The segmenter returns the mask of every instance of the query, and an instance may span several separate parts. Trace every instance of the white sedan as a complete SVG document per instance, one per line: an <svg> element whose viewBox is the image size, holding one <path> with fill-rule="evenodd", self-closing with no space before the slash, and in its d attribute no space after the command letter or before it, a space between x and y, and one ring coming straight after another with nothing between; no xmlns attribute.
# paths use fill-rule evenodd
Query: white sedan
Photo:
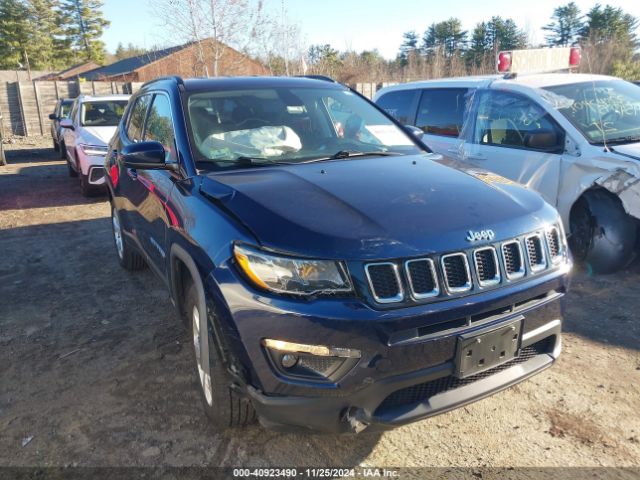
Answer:
<svg viewBox="0 0 640 480"><path fill-rule="evenodd" d="M70 177L80 176L81 193L85 196L89 196L104 189L104 159L106 155L109 141L115 132L128 102L129 95L110 95L108 96L80 96L74 102L69 117L61 121L60 125L64 130L61 143L61 151L66 153L66 158Z"/></svg>

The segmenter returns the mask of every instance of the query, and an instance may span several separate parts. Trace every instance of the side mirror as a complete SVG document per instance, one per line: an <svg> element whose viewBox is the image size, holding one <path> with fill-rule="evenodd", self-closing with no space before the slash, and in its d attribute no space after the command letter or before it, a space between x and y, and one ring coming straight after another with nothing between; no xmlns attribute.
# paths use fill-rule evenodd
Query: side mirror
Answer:
<svg viewBox="0 0 640 480"><path fill-rule="evenodd" d="M60 118L54 113L50 113L52 114L49 114L48 118L51 120L57 120Z"/></svg>
<svg viewBox="0 0 640 480"><path fill-rule="evenodd" d="M422 140L424 133L421 129L415 126L411 125L405 125L404 127L406 132L411 135L420 140Z"/></svg>
<svg viewBox="0 0 640 480"><path fill-rule="evenodd" d="M60 127L67 129L74 130L75 130L75 128L71 120L67 118L60 120Z"/></svg>
<svg viewBox="0 0 640 480"><path fill-rule="evenodd" d="M138 169L172 169L172 164L167 165L165 161L166 155L165 149L161 143L154 141L146 141L128 145L123 148L121 152L123 161L126 167Z"/></svg>
<svg viewBox="0 0 640 480"><path fill-rule="evenodd" d="M557 133L551 130L542 130L526 134L524 140L524 147L551 153L560 151L562 146L560 145Z"/></svg>

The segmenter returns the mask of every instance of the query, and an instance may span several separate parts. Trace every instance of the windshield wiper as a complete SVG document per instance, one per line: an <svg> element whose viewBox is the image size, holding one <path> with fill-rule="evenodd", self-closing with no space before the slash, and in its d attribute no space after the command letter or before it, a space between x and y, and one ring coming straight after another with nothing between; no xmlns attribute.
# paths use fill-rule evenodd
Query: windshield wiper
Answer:
<svg viewBox="0 0 640 480"><path fill-rule="evenodd" d="M611 139L607 139L606 141L607 145L618 145L637 142L640 142L640 136L636 135L637 136L629 136Z"/></svg>
<svg viewBox="0 0 640 480"><path fill-rule="evenodd" d="M304 161L299 163L311 163L331 160L349 158L367 156L397 156L402 154L395 152L379 151L357 151L341 150L330 156L317 158Z"/></svg>
<svg viewBox="0 0 640 480"><path fill-rule="evenodd" d="M218 163L228 163L235 164L239 166L261 166L284 165L292 165L296 162L287 162L274 160L263 157L240 156L234 159L230 159L212 160Z"/></svg>

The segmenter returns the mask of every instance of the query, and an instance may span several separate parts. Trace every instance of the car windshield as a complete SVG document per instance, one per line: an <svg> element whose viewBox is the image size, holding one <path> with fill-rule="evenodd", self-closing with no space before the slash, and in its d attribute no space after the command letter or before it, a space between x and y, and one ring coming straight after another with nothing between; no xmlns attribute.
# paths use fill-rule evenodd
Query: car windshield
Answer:
<svg viewBox="0 0 640 480"><path fill-rule="evenodd" d="M81 106L81 126L117 126L123 114L128 100L101 101L83 102Z"/></svg>
<svg viewBox="0 0 640 480"><path fill-rule="evenodd" d="M423 152L406 133L375 108L349 90L334 88L260 88L262 89L200 92L191 94L188 99L189 130L195 146L197 160L202 168L234 167L241 163L255 166L276 163L296 163L367 154L390 155L413 154Z"/></svg>
<svg viewBox="0 0 640 480"><path fill-rule="evenodd" d="M590 143L599 145L628 143L640 141L640 87L621 80L606 80L545 87L544 90L551 93L543 96L549 101L585 136Z"/></svg>
<svg viewBox="0 0 640 480"><path fill-rule="evenodd" d="M73 104L73 101L65 101L61 103L59 117L62 118L66 118L68 115Z"/></svg>

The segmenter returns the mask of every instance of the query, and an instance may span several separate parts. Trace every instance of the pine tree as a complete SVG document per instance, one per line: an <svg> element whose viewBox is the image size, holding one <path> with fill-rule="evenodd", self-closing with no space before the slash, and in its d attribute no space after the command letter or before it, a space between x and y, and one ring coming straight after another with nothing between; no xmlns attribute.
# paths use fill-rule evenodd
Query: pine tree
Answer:
<svg viewBox="0 0 640 480"><path fill-rule="evenodd" d="M25 66L25 49L28 44L29 32L28 12L27 8L23 2L19 0L0 0L0 69L17 69Z"/></svg>
<svg viewBox="0 0 640 480"><path fill-rule="evenodd" d="M576 44L583 25L582 17L579 9L573 1L565 5L555 8L551 22L542 28L550 33L546 35L546 41L549 46L570 46Z"/></svg>
<svg viewBox="0 0 640 480"><path fill-rule="evenodd" d="M463 31L460 20L455 18L451 18L445 21L433 24L428 28L423 37L422 49L425 54L430 54L434 48L441 48L447 57L452 57L456 52L460 52L465 48L467 39L467 32Z"/></svg>
<svg viewBox="0 0 640 480"><path fill-rule="evenodd" d="M70 41L71 47L76 54L78 60L87 61L93 61L97 63L103 62L105 54L105 48L104 43L100 40L104 28L109 26L110 22L104 19L101 9L103 4L101 0L62 0L62 11L67 22L65 33Z"/></svg>
<svg viewBox="0 0 640 480"><path fill-rule="evenodd" d="M408 62L410 56L418 50L418 43L419 39L418 34L414 31L410 31L403 34L403 42L400 47L400 51L398 57L400 59L401 65L406 65Z"/></svg>
<svg viewBox="0 0 640 480"><path fill-rule="evenodd" d="M60 60L60 54L57 50L60 45L58 41L61 33L59 22L59 0L26 0L26 6L28 14L28 20L30 27L28 44L26 46L29 56L31 68L35 70L49 70L64 66L66 62Z"/></svg>
<svg viewBox="0 0 640 480"><path fill-rule="evenodd" d="M600 4L596 4L586 15L587 19L579 34L583 40L588 40L595 43L599 43L614 40L621 43L625 43L632 49L638 47L638 41L635 32L638 26L638 19L618 8L607 5L603 8Z"/></svg>

